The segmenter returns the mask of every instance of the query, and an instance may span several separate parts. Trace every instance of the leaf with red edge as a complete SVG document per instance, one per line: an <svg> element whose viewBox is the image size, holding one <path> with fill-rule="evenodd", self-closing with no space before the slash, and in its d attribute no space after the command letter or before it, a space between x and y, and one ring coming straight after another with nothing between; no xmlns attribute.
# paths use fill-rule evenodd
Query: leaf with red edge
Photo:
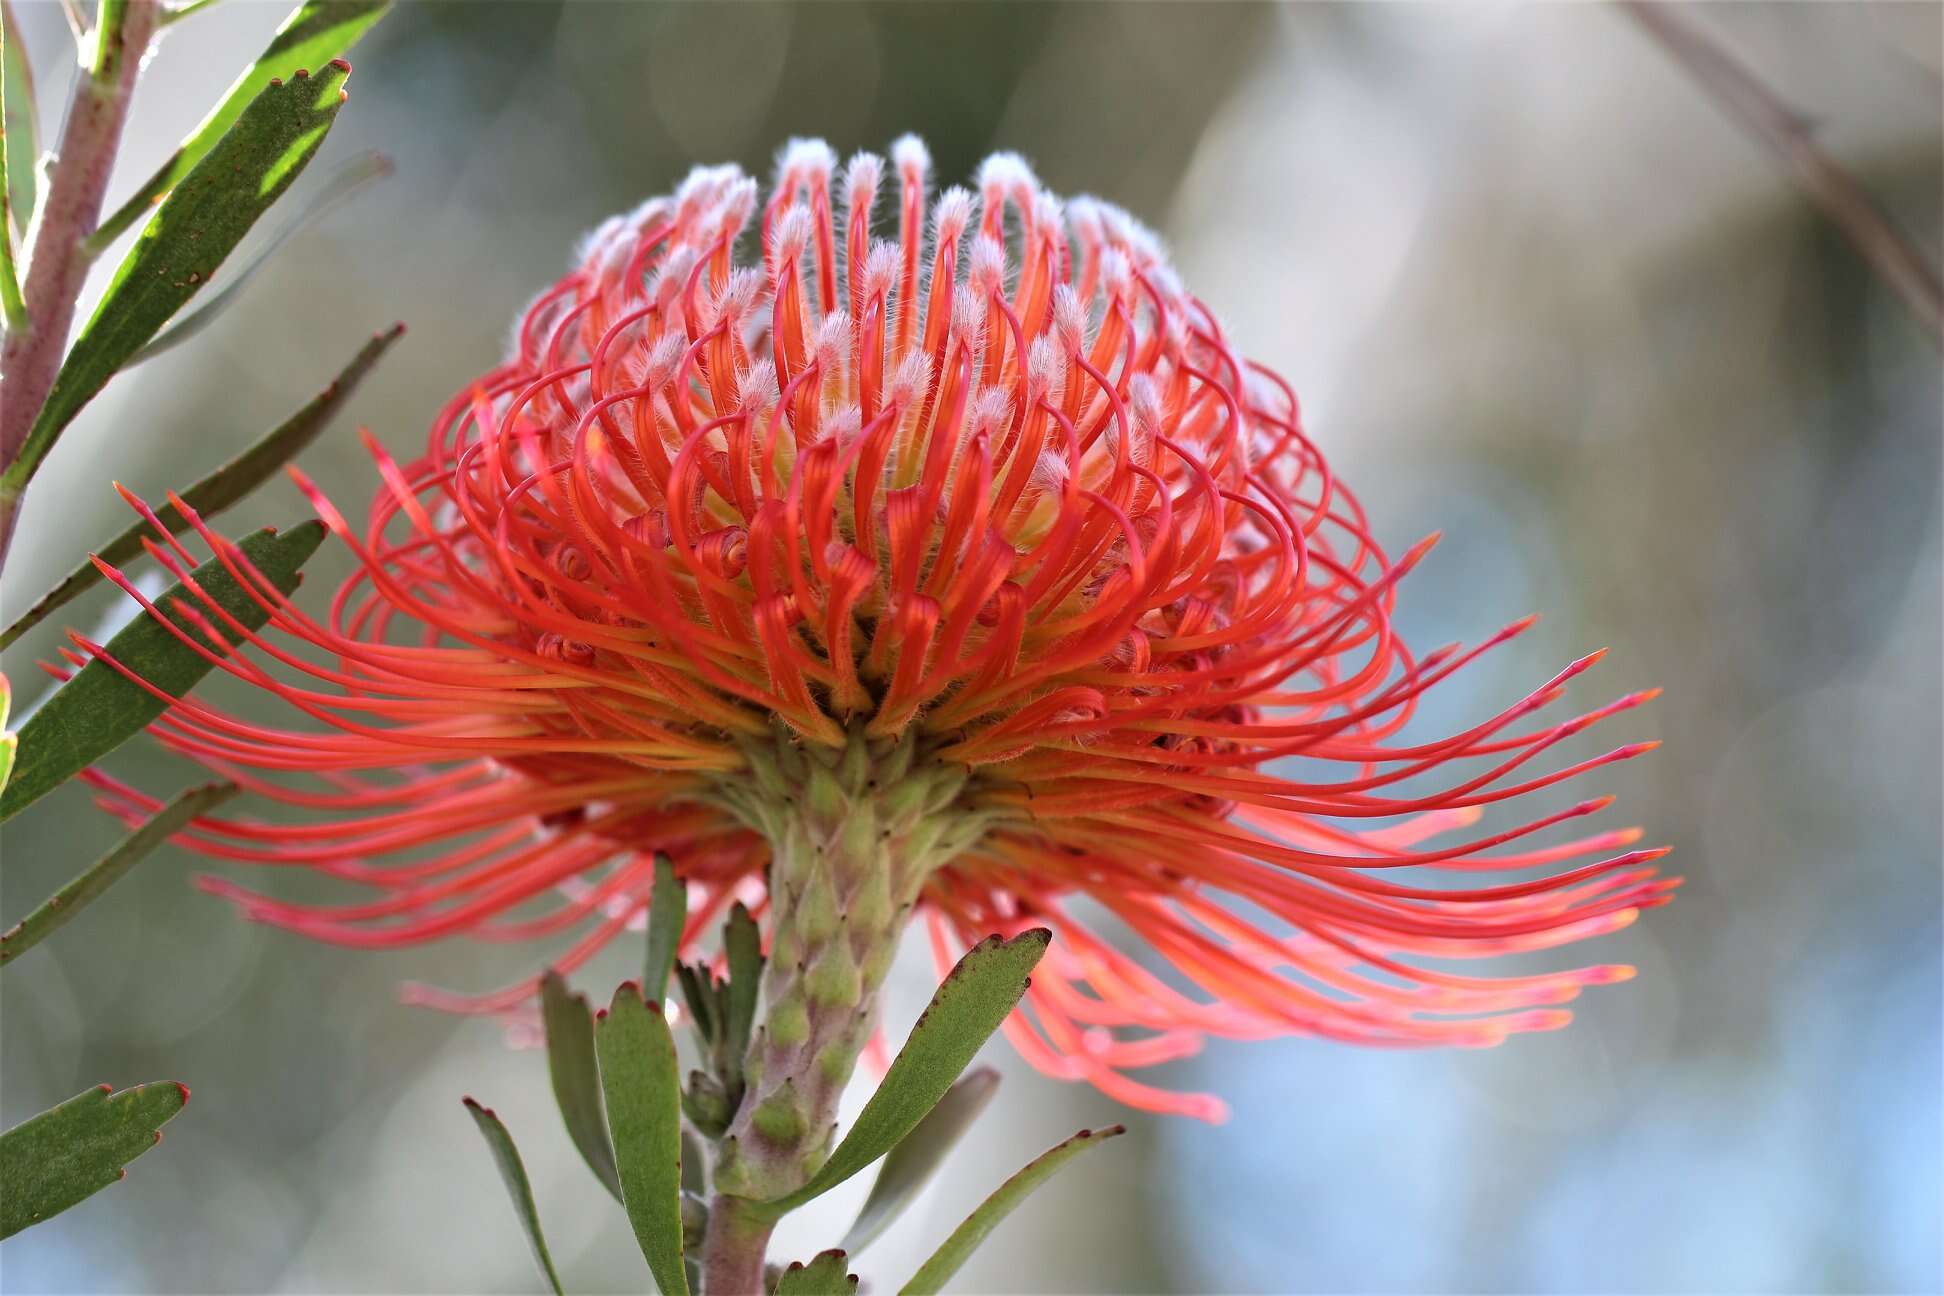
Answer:
<svg viewBox="0 0 1944 1296"><path fill-rule="evenodd" d="M681 1149L680 1085L675 1044L660 1006L649 1007L636 983L624 982L617 990L608 1009L596 1018L595 1043L606 1112L626 1210L640 1248L664 1296L688 1296L680 1203Z"/></svg>
<svg viewBox="0 0 1944 1296"><path fill-rule="evenodd" d="M793 1261L778 1278L772 1296L849 1296L857 1290L859 1282L857 1275L847 1273L847 1255L842 1249L832 1249L820 1253L807 1263Z"/></svg>
<svg viewBox="0 0 1944 1296"><path fill-rule="evenodd" d="M997 1188L951 1235L900 1291L900 1296L934 1296L985 1239L1025 1198L1069 1161L1081 1153L1125 1132L1124 1126L1116 1125L1100 1130L1083 1130L1040 1156Z"/></svg>
<svg viewBox="0 0 1944 1296"><path fill-rule="evenodd" d="M540 1223L528 1176L519 1153L509 1133L494 1111L467 1095L462 1100L484 1137L509 1195L537 1266L553 1292L558 1296L562 1290Z"/></svg>
<svg viewBox="0 0 1944 1296"><path fill-rule="evenodd" d="M603 1108L595 1049L593 1016L585 996L572 993L558 973L550 969L541 980L541 1005L552 1088L569 1135L591 1171L619 1202L622 1194Z"/></svg>
<svg viewBox="0 0 1944 1296"><path fill-rule="evenodd" d="M73 1206L125 1176L124 1166L161 1141L160 1127L180 1111L189 1098L188 1088L176 1082L157 1082L113 1092L108 1084L97 1086L0 1134L0 1238L5 1238Z"/></svg>
<svg viewBox="0 0 1944 1296"><path fill-rule="evenodd" d="M274 80L289 81L301 69L315 73L347 52L386 12L390 0L310 0L293 11L276 32L269 46L236 78L222 99L141 188L112 213L87 240L84 248L91 257L101 251L189 175L194 167L218 144L252 104L262 87Z"/></svg>

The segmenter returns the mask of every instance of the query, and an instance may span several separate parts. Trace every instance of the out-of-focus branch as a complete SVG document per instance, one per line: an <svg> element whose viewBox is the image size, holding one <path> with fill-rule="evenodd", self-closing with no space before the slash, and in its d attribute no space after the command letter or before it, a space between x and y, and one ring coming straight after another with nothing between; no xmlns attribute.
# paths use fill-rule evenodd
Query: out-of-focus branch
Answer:
<svg viewBox="0 0 1944 1296"><path fill-rule="evenodd" d="M98 221L139 67L155 31L158 15L156 0L101 0L92 47L83 75L77 77L56 157L25 254L26 280L22 286L29 318L26 328L9 332L0 350L0 468L17 457L59 368L89 262L80 246ZM4 561L20 502L18 491L0 494L0 564Z"/></svg>
<svg viewBox="0 0 1944 1296"><path fill-rule="evenodd" d="M1903 301L1942 349L1944 345L1944 285L1935 266L1875 203L1860 185L1816 143L1808 124L1715 39L1680 13L1675 5L1654 0L1618 0L1622 8L1675 59L1685 67L1715 102L1776 156L1802 190L1853 245L1866 262Z"/></svg>

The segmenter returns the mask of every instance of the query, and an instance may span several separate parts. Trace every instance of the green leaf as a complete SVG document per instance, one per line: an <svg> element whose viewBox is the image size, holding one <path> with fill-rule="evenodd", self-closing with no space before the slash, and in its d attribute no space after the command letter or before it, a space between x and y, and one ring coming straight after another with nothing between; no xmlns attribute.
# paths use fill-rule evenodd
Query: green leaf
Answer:
<svg viewBox="0 0 1944 1296"><path fill-rule="evenodd" d="M0 966L5 966L73 918L148 855L195 818L234 796L238 790L233 784L215 783L192 789L177 796L87 870L53 894L50 898L15 926L0 935Z"/></svg>
<svg viewBox="0 0 1944 1296"><path fill-rule="evenodd" d="M654 875L648 912L648 931L644 991L651 1001L659 1002L664 998L677 957L686 920L687 887L675 877L672 862L666 854L657 851L654 858Z"/></svg>
<svg viewBox="0 0 1944 1296"><path fill-rule="evenodd" d="M493 1110L466 1096L462 1100L487 1142L520 1222L535 1260L550 1289L558 1296L562 1290L542 1232L529 1180L519 1153L510 1135Z"/></svg>
<svg viewBox="0 0 1944 1296"><path fill-rule="evenodd" d="M741 1069L747 1052L758 1000L764 963L758 926L740 901L733 906L724 929L724 943L728 974L727 1010L721 1047L724 1070L734 1077L740 1097Z"/></svg>
<svg viewBox="0 0 1944 1296"><path fill-rule="evenodd" d="M158 28L165 28L190 17L215 4L218 0L182 0L182 2L171 6L165 6L158 24Z"/></svg>
<svg viewBox="0 0 1944 1296"><path fill-rule="evenodd" d="M677 963L675 972L695 1030L705 1044L712 1045L717 1036L717 1025L715 1021L714 990L713 979L705 966Z"/></svg>
<svg viewBox="0 0 1944 1296"><path fill-rule="evenodd" d="M841 1248L821 1252L808 1263L792 1262L780 1276L774 1290L774 1296L849 1296L857 1290L859 1280L855 1275L847 1273L846 1254Z"/></svg>
<svg viewBox="0 0 1944 1296"><path fill-rule="evenodd" d="M349 400L351 394L389 346L404 332L403 324L396 324L370 338L352 359L319 394L249 448L179 494L205 521L242 499L310 445ZM103 577L94 562L86 560L0 634L0 649L6 648L61 607L91 588ZM103 562L120 565L143 553L142 539L156 533L146 519L138 519L96 553ZM184 530L187 524L172 502L155 511L158 519L174 535Z"/></svg>
<svg viewBox="0 0 1944 1296"><path fill-rule="evenodd" d="M595 1053L593 1017L585 996L570 992L562 978L550 969L541 980L541 1001L551 1081L555 1097L570 1137L591 1170L619 1202L622 1194L602 1104L598 1064Z"/></svg>
<svg viewBox="0 0 1944 1296"><path fill-rule="evenodd" d="M682 1165L681 1186L684 1192L700 1197L706 1194L706 1160L701 1142L692 1130L685 1127L681 1132L681 1145Z"/></svg>
<svg viewBox="0 0 1944 1296"><path fill-rule="evenodd" d="M15 266L14 241L15 220L13 210L17 194L27 203L29 218L33 201L34 142L31 137L34 129L31 76L11 8L0 0L0 113L5 115L0 127L0 313L9 332L26 327L28 319ZM24 173L24 194L15 173ZM27 220L19 222L24 231Z"/></svg>
<svg viewBox="0 0 1944 1296"><path fill-rule="evenodd" d="M945 979L850 1131L816 1174L798 1191L757 1207L766 1217L776 1218L845 1181L900 1143L938 1103L991 1034L1001 1025L1030 985L1029 975L1045 952L1052 935L1047 928L1033 928L1006 942L993 935L972 948Z"/></svg>
<svg viewBox="0 0 1944 1296"><path fill-rule="evenodd" d="M957 1142L995 1095L1001 1077L995 1069L981 1066L959 1080L913 1130L888 1153L867 1198L841 1245L845 1251L854 1256L884 1232L919 1194Z"/></svg>
<svg viewBox="0 0 1944 1296"><path fill-rule="evenodd" d="M10 0L0 0L0 28L4 28L4 50L0 50L0 112L3 116L6 201L15 234L23 237L36 205L39 158L38 121L32 73L24 44L18 39L19 27Z"/></svg>
<svg viewBox="0 0 1944 1296"><path fill-rule="evenodd" d="M392 174L394 166L389 156L370 150L337 167L326 180L321 194L308 198L302 208L291 215L269 240L249 256L241 268L226 276L226 282L199 306L139 349L127 363L130 368L185 342L202 331L239 298L248 284L290 238L313 224L367 186Z"/></svg>
<svg viewBox="0 0 1944 1296"><path fill-rule="evenodd" d="M644 1001L639 986L629 981L618 988L609 1008L596 1019L595 1042L606 1109L627 1214L641 1250L664 1296L688 1296L680 1215L681 1121L676 1049L664 1015Z"/></svg>
<svg viewBox="0 0 1944 1296"><path fill-rule="evenodd" d="M1043 1182L1078 1154L1125 1132L1123 1126L1117 1125L1096 1131L1084 1130L1048 1151L1014 1175L974 1210L901 1290L901 1296L931 1296L939 1291L1000 1222Z"/></svg>
<svg viewBox="0 0 1944 1296"><path fill-rule="evenodd" d="M291 13L262 54L239 76L216 106L142 187L99 226L83 245L87 255L96 256L196 167L252 105L261 87L273 80L291 81L301 69L316 73L346 52L384 14L390 0L312 0Z"/></svg>
<svg viewBox="0 0 1944 1296"><path fill-rule="evenodd" d="M15 462L0 477L0 489L18 495L67 425L120 369L200 290L256 221L278 199L319 149L345 97L343 88L349 65L326 63L316 73L266 85L231 128L166 199L127 254L63 364Z"/></svg>
<svg viewBox="0 0 1944 1296"><path fill-rule="evenodd" d="M92 659L30 716L19 732L19 749L12 778L0 795L0 822L8 818L138 733L165 711L167 704L102 661ZM213 667L151 615L141 615L114 636L105 648L108 655L170 697L182 697ZM311 520L280 534L266 528L245 538L238 548L286 596L297 587L299 567L315 552L325 533L322 523ZM268 620L268 611L228 573L219 557L210 559L191 574L209 599L254 631ZM154 603L165 612L179 604L196 609L230 633L203 601L179 583ZM214 648L186 617L176 621L190 638Z"/></svg>
<svg viewBox="0 0 1944 1296"><path fill-rule="evenodd" d="M17 736L4 728L11 706L11 688L4 674L0 674L0 791L4 791L10 775L17 749Z"/></svg>
<svg viewBox="0 0 1944 1296"><path fill-rule="evenodd" d="M124 1166L162 1140L158 1128L172 1118L189 1099L188 1089L176 1082L159 1082L113 1092L107 1084L95 1087L0 1134L0 1239L64 1211L125 1176Z"/></svg>

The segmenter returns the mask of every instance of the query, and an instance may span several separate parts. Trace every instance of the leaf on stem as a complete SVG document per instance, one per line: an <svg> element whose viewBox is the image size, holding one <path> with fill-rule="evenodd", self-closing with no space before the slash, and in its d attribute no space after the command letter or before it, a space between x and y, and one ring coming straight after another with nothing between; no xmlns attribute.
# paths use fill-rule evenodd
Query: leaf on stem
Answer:
<svg viewBox="0 0 1944 1296"><path fill-rule="evenodd" d="M972 1212L901 1290L901 1296L931 1296L939 1291L1000 1222L1043 1182L1078 1154L1125 1132L1123 1126L1117 1125L1096 1131L1085 1129L1048 1151L1014 1175Z"/></svg>
<svg viewBox="0 0 1944 1296"><path fill-rule="evenodd" d="M124 1166L161 1141L159 1127L173 1117L189 1099L188 1089L176 1082L159 1082L112 1092L109 1085L99 1085L0 1134L0 1239L64 1211L125 1176Z"/></svg>
<svg viewBox="0 0 1944 1296"><path fill-rule="evenodd" d="M233 797L238 790L234 784L216 783L192 789L177 796L83 873L69 882L18 923L0 935L0 966L5 966L64 925L170 837L184 828L189 822Z"/></svg>
<svg viewBox="0 0 1944 1296"><path fill-rule="evenodd" d="M352 359L319 394L243 452L179 494L205 521L242 499L309 446L330 423L386 349L404 332L403 324L396 324L370 338ZM6 648L54 612L94 586L103 576L93 561L85 561L0 634L0 649ZM143 553L142 540L156 533L145 518L133 523L94 555L112 566L124 563ZM175 535L188 525L172 502L155 511L157 519Z"/></svg>
<svg viewBox="0 0 1944 1296"><path fill-rule="evenodd" d="M913 1201L942 1164L947 1155L996 1093L1001 1076L991 1067L980 1067L961 1078L905 1138L889 1152L857 1217L841 1243L845 1252L856 1255L884 1232Z"/></svg>
<svg viewBox="0 0 1944 1296"><path fill-rule="evenodd" d="M809 1262L792 1262L779 1277L772 1296L849 1296L857 1290L859 1281L857 1275L847 1273L847 1258L844 1250L832 1249L820 1253Z"/></svg>
<svg viewBox="0 0 1944 1296"><path fill-rule="evenodd" d="M598 1065L595 1052L593 1016L585 996L570 992L561 976L550 969L541 980L541 1002L552 1088L570 1137L592 1172L619 1202L622 1195L602 1103Z"/></svg>
<svg viewBox="0 0 1944 1296"><path fill-rule="evenodd" d="M657 851L654 857L654 877L649 902L644 991L650 1001L658 1003L664 998L676 960L686 921L687 888L675 875L672 862L666 854Z"/></svg>
<svg viewBox="0 0 1944 1296"><path fill-rule="evenodd" d="M190 17L215 4L218 0L182 0L182 3L171 6L165 6L159 23L160 27L166 27Z"/></svg>
<svg viewBox="0 0 1944 1296"><path fill-rule="evenodd" d="M5 728L11 705L11 687L4 674L0 674L0 792L4 791L10 775L17 749L18 740L16 734Z"/></svg>
<svg viewBox="0 0 1944 1296"><path fill-rule="evenodd" d="M346 53L385 12L390 0L311 0L290 13L262 54L240 74L219 103L136 193L107 218L83 245L86 255L96 256L181 181L210 152L257 98L260 88L273 80L290 81L301 69L315 73Z"/></svg>
<svg viewBox="0 0 1944 1296"><path fill-rule="evenodd" d="M1030 985L1030 974L1047 949L1052 934L1046 928L1033 928L1007 941L993 935L972 948L946 977L859 1117L828 1160L799 1191L757 1207L768 1217L775 1218L831 1189L894 1148L932 1111L988 1038L1001 1025Z"/></svg>
<svg viewBox="0 0 1944 1296"><path fill-rule="evenodd" d="M271 207L315 155L341 107L349 64L335 62L264 87L230 128L160 206L123 261L66 358L15 462L0 477L0 488L19 494L65 428L102 388L201 289L261 215Z"/></svg>
<svg viewBox="0 0 1944 1296"><path fill-rule="evenodd" d="M715 982L705 966L678 963L675 972L695 1030L704 1043L712 1046L717 1036L717 1024L715 1020Z"/></svg>
<svg viewBox="0 0 1944 1296"><path fill-rule="evenodd" d="M10 5L0 0L0 312L8 332L24 328L28 320L15 263L14 232L17 223L23 233L31 217L34 195L35 142L31 76ZM17 200L26 203L25 215L16 223L14 207Z"/></svg>
<svg viewBox="0 0 1944 1296"><path fill-rule="evenodd" d="M32 73L11 0L0 0L0 28L4 28L4 49L0 51L0 63L5 63L0 75L0 118L4 123L4 136L6 205L10 213L13 233L23 238L37 203L39 152L38 121Z"/></svg>
<svg viewBox="0 0 1944 1296"><path fill-rule="evenodd" d="M688 1296L681 1219L680 1085L674 1041L660 1008L647 1005L639 986L629 981L618 988L608 1010L596 1018L595 1041L608 1124L622 1189L623 1202L639 1246L664 1296Z"/></svg>
<svg viewBox="0 0 1944 1296"><path fill-rule="evenodd" d="M467 1095L462 1100L486 1140L537 1265L552 1291L558 1296L562 1291L540 1224L529 1180L519 1153L508 1131L492 1109L483 1106Z"/></svg>
<svg viewBox="0 0 1944 1296"><path fill-rule="evenodd" d="M0 821L7 819L126 741L162 714L169 703L124 676L106 661L91 660L42 704L21 728L13 775L0 795ZM150 615L140 615L111 639L104 653L171 699L183 696L214 666L211 661ZM189 574L201 597L180 583L152 603L158 610L175 612L171 622L192 640L220 657L225 646L209 644L204 631L179 609L194 609L233 637L235 628L211 610L212 604L254 631L268 620L268 611L235 579L219 555ZM265 528L233 546L285 596L298 587L300 566L316 551L325 533L322 522L310 521L280 533Z"/></svg>
<svg viewBox="0 0 1944 1296"><path fill-rule="evenodd" d="M737 1080L739 1097L742 1064L747 1051L758 1001L764 964L759 930L751 914L740 901L733 906L723 932L728 979L722 1049L723 1069Z"/></svg>
<svg viewBox="0 0 1944 1296"><path fill-rule="evenodd" d="M309 197L258 250L248 257L240 269L227 276L225 284L191 312L144 345L131 358L125 368L141 363L186 341L203 331L225 310L239 300L243 290L290 238L312 225L367 186L391 175L396 167L388 156L371 149L337 167L325 181L322 193Z"/></svg>

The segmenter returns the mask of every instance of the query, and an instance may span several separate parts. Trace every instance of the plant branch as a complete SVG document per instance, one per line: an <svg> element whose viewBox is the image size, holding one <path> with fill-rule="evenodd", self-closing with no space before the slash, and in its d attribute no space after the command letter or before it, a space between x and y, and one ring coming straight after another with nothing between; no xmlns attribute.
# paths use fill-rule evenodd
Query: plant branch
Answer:
<svg viewBox="0 0 1944 1296"><path fill-rule="evenodd" d="M80 246L98 220L142 59L154 34L158 17L157 0L102 0L85 73L77 79L49 181L24 252L26 272L23 294L29 319L24 328L9 333L0 349L0 472L18 457L59 368L89 263ZM0 498L0 565L9 547L24 485Z"/></svg>
<svg viewBox="0 0 1944 1296"><path fill-rule="evenodd" d="M774 1221L764 1219L750 1210L747 1200L719 1193L711 1204L701 1263L702 1291L707 1296L759 1296L765 1289L765 1258Z"/></svg>
<svg viewBox="0 0 1944 1296"><path fill-rule="evenodd" d="M1621 7L1694 78L1717 105L1776 156L1802 191L1843 234L1874 272L1898 295L1940 348L1944 348L1944 285L1935 266L1891 220L1842 166L1817 144L1806 121L1768 88L1749 68L1670 4L1645 0L1620 0Z"/></svg>

